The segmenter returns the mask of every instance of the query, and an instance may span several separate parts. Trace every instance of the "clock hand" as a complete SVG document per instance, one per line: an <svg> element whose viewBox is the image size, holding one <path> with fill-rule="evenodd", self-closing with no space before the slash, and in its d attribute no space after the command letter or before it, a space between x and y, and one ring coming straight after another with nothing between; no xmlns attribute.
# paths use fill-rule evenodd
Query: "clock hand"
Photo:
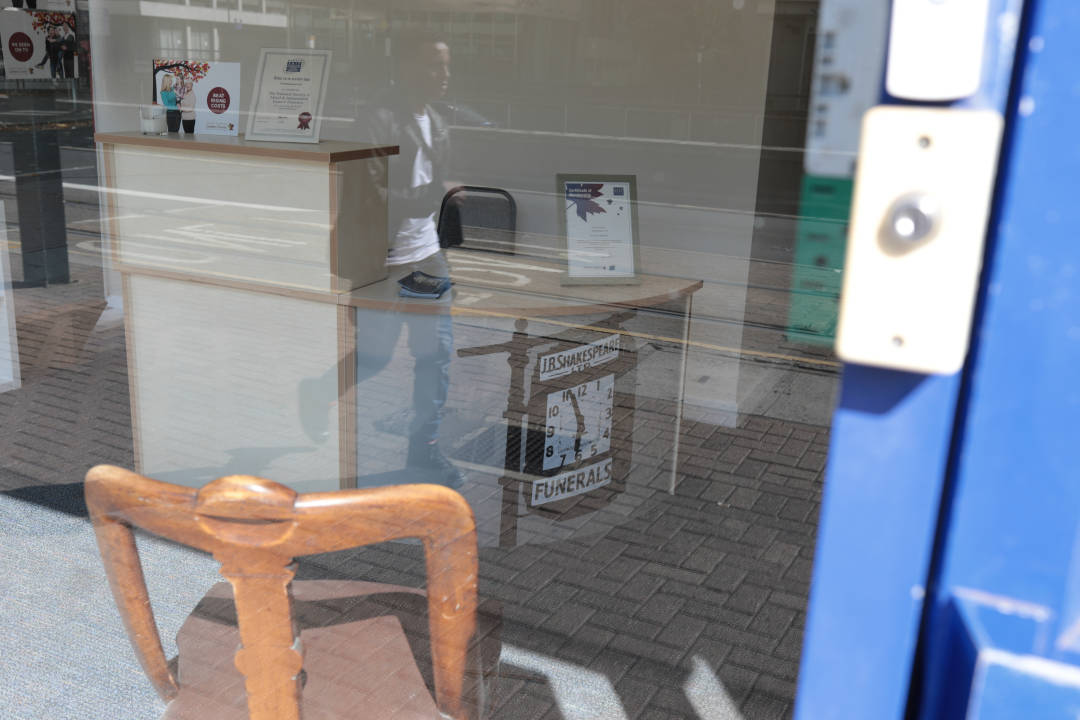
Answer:
<svg viewBox="0 0 1080 720"><path fill-rule="evenodd" d="M581 440L585 432L585 421L584 416L581 410L575 393L571 390L569 393L570 399L575 415L577 426L577 430L574 443L574 451L576 455L580 450Z"/></svg>

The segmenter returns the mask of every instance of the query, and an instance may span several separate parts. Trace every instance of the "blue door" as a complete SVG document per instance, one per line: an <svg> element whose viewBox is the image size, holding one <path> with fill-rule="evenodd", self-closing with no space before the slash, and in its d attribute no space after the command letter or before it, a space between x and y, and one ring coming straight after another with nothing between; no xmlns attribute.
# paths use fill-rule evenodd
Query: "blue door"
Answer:
<svg viewBox="0 0 1080 720"><path fill-rule="evenodd" d="M1078 134L1080 5L1073 0L992 1L959 4L987 7L977 89L960 98L920 99L890 94L887 69L882 104L910 109L997 111L1003 122L996 167L982 251L962 368L955 372L923 372L864 362L846 364L833 430L796 710L798 720L837 718L888 720L904 718L1075 718L1080 716L1080 425L1080 142ZM897 16L917 5L944 7L950 1L894 0L892 35L895 43ZM911 298L905 293L889 298L888 313ZM916 283L909 287L913 296L936 290ZM860 165L874 160L862 151Z"/></svg>

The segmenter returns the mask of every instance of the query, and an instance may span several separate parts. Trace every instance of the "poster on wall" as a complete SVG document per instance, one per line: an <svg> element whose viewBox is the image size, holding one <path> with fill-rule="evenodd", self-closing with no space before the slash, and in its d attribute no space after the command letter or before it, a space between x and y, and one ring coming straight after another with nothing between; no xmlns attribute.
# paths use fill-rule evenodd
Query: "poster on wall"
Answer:
<svg viewBox="0 0 1080 720"><path fill-rule="evenodd" d="M559 203L560 238L564 240L567 260L567 271L563 277L564 284L632 284L638 281L638 255L636 201L636 181L634 176L559 174L557 178L556 196Z"/></svg>
<svg viewBox="0 0 1080 720"><path fill-rule="evenodd" d="M21 387L21 381L14 308L9 261L8 257L7 228L3 203L0 203L0 393Z"/></svg>
<svg viewBox="0 0 1080 720"><path fill-rule="evenodd" d="M154 103L165 106L167 130L173 133L196 134L239 135L239 112L238 103L240 80L240 63L212 62L178 59L153 59Z"/></svg>
<svg viewBox="0 0 1080 720"><path fill-rule="evenodd" d="M260 54L246 132L246 139L273 141L317 143L319 138L325 89L330 69L331 53L326 50L292 50L263 48Z"/></svg>
<svg viewBox="0 0 1080 720"><path fill-rule="evenodd" d="M76 15L70 12L13 8L5 8L0 13L0 42L2 42L5 74L8 79L61 79L78 77L76 30Z"/></svg>

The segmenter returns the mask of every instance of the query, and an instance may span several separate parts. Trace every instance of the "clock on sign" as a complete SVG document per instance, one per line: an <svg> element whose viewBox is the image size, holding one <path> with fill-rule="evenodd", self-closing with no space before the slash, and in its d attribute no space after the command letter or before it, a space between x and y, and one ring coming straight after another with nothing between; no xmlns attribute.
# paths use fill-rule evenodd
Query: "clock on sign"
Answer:
<svg viewBox="0 0 1080 720"><path fill-rule="evenodd" d="M540 354L530 385L524 472L534 477L525 487L526 502L532 510L567 518L598 509L623 490L630 463L633 420L635 351L625 347L620 333L609 333L589 342L562 341Z"/></svg>

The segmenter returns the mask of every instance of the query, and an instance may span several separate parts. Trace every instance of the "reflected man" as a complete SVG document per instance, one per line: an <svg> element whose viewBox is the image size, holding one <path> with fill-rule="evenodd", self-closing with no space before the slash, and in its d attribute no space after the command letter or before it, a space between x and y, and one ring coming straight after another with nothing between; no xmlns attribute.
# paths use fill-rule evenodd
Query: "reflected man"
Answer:
<svg viewBox="0 0 1080 720"><path fill-rule="evenodd" d="M376 104L363 120L372 143L399 145L401 154L390 158L388 187L384 188L388 205L389 248L388 253L389 285L396 291L396 281L417 270L440 278L449 276L449 269L436 232L436 218L444 194L453 184L448 181L449 135L444 121L429 105L445 96L450 76L450 50L437 36L414 34L398 38L394 55L397 81L384 101ZM460 487L462 475L438 447L438 436L442 410L447 398L452 342L449 291L438 300L396 299L397 307L391 311L358 310L357 320L358 383L376 374L389 364L403 325L408 327L408 346L415 363L413 394L413 417L409 433L408 466L423 473L415 479Z"/></svg>

